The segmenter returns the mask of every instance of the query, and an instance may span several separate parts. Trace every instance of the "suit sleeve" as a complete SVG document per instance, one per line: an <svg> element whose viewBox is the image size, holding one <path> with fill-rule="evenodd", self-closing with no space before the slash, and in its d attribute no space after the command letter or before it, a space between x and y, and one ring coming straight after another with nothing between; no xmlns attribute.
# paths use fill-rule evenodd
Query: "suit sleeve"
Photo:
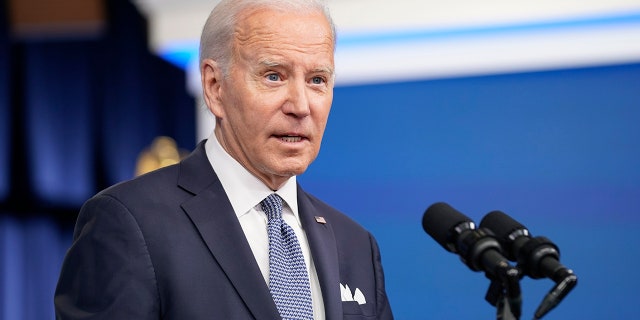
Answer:
<svg viewBox="0 0 640 320"><path fill-rule="evenodd" d="M154 270L144 237L137 222L124 205L114 198L107 195L99 195L87 201L80 212L74 233L74 241L64 260L54 299L56 318L61 320L90 319L160 319L158 292Z"/></svg>
<svg viewBox="0 0 640 320"><path fill-rule="evenodd" d="M381 257L378 245L374 237L370 233L370 240L372 247L373 264L374 268L376 285L377 312L377 319L382 320L394 320L391 308L386 292L385 285L384 274L381 261Z"/></svg>

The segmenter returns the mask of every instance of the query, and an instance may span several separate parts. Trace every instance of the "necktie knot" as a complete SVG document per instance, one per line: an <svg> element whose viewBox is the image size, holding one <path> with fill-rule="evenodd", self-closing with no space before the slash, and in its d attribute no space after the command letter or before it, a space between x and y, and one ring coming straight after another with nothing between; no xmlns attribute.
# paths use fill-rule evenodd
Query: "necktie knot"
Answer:
<svg viewBox="0 0 640 320"><path fill-rule="evenodd" d="M267 216L268 220L272 220L279 219L282 217L283 204L282 199L278 194L272 193L266 198L261 202L262 211L263 210Z"/></svg>

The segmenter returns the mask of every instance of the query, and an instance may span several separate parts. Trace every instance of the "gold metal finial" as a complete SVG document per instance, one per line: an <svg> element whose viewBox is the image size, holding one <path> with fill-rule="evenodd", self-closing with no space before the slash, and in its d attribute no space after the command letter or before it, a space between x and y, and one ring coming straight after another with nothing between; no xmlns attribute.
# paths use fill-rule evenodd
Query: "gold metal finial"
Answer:
<svg viewBox="0 0 640 320"><path fill-rule="evenodd" d="M174 164L179 162L181 158L181 154L174 139L166 136L158 136L153 140L151 145L140 153L138 157L135 174L137 176L166 166Z"/></svg>

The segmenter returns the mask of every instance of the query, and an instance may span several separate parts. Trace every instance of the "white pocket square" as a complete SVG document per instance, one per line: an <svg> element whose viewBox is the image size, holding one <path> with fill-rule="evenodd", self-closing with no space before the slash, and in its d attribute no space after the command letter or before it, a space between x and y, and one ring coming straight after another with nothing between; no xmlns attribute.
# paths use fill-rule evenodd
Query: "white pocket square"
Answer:
<svg viewBox="0 0 640 320"><path fill-rule="evenodd" d="M359 288L356 288L354 293L352 294L351 290L348 285L342 285L340 282L341 298L342 302L347 301L354 301L361 305L365 304L366 302L364 295Z"/></svg>

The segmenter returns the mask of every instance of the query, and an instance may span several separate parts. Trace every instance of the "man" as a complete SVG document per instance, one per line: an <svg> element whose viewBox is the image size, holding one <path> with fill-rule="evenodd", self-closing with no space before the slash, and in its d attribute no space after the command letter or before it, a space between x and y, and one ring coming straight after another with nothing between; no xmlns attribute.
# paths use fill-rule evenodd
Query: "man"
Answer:
<svg viewBox="0 0 640 320"><path fill-rule="evenodd" d="M55 296L56 317L61 319L393 319L386 292L378 247L372 235L347 217L304 191L296 182L296 175L302 174L317 155L331 106L334 81L335 29L324 5L318 1L272 0L223 0L212 12L204 28L201 43L201 74L205 104L217 119L213 134L182 162L104 190L85 203L78 218L73 244L66 256Z"/></svg>

